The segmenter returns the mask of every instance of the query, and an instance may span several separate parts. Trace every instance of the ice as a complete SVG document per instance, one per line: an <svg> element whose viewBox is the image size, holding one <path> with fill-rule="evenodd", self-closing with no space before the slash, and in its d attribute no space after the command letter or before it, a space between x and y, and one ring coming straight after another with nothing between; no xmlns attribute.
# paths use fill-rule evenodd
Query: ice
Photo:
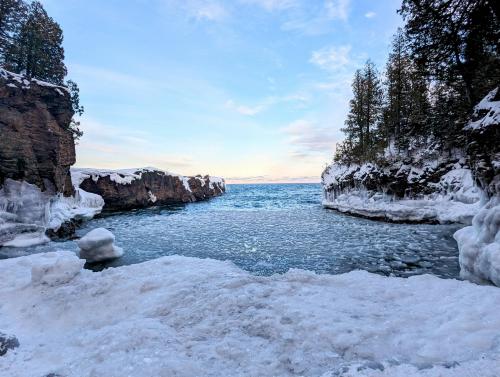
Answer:
<svg viewBox="0 0 500 377"><path fill-rule="evenodd" d="M77 241L78 245L80 248L80 258L86 259L90 263L103 261L117 258L123 256L123 251L121 248L114 245L115 236L108 230L104 228L96 228Z"/></svg>
<svg viewBox="0 0 500 377"><path fill-rule="evenodd" d="M70 219L84 220L88 220L92 218L97 214L100 213L104 205L104 201L100 195L87 192L79 188L75 187L75 195L71 197L64 197L61 193L52 198L50 208L50 218L48 224L48 228L57 230L64 222Z"/></svg>
<svg viewBox="0 0 500 377"><path fill-rule="evenodd" d="M500 287L500 197L494 197L488 203L474 218L471 226L460 229L454 235L459 247L459 261L461 269L461 277L477 283L492 283Z"/></svg>
<svg viewBox="0 0 500 377"><path fill-rule="evenodd" d="M142 178L142 174L146 172L157 172L169 175L181 177L180 175L165 171L152 167L147 167L143 168L119 169L118 170L86 168L71 168L72 181L78 187L86 178L92 178L95 182L100 178L109 176L110 180L119 184L125 185Z"/></svg>
<svg viewBox="0 0 500 377"><path fill-rule="evenodd" d="M45 230L45 225L50 217L49 208L50 195L40 191L38 187L25 182L21 182L10 179L6 179L0 190L0 245L17 246L22 247L35 245L37 243L44 243L49 240L44 236Z"/></svg>
<svg viewBox="0 0 500 377"><path fill-rule="evenodd" d="M66 221L73 219L90 219L102 210L104 203L103 199L98 195L86 192L76 187L75 196L71 197L65 197L61 194L51 195L47 192L43 192L36 186L23 181L17 181L10 179L6 179L3 186L0 190L0 246L26 247L44 243L50 241L45 235L46 228L56 230Z"/></svg>
<svg viewBox="0 0 500 377"><path fill-rule="evenodd" d="M500 289L425 275L405 279L384 277L360 271L339 275L320 275L300 270L292 270L285 274L266 277L251 275L226 262L175 256L165 257L140 264L108 269L98 273L78 269L82 262L75 255L59 252L49 256L41 254L0 261L0 321L3 331L18 337L20 346L4 355L0 364L0 376L44 376L52 374L68 376L263 376L416 376L491 377L500 375L500 317L495 309L500 306ZM71 265L71 274L60 276L61 266Z"/></svg>

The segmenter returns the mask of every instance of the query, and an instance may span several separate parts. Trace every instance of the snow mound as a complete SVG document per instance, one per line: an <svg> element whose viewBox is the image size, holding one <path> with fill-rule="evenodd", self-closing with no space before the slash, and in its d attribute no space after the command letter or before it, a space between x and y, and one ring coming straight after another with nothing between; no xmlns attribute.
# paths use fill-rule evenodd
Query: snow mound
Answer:
<svg viewBox="0 0 500 377"><path fill-rule="evenodd" d="M339 275L318 275L308 271L292 270L285 274L266 277L252 275L237 268L232 263L175 256L165 257L140 264L108 269L98 273L82 270L63 285L31 284L31 272L34 267L45 263L46 256L40 254L0 261L0 321L3 331L18 337L20 346L2 357L0 375L16 377L56 374L66 376L267 376L374 376L492 377L500 375L500 317L495 309L500 306L500 289L473 284L466 281L444 280L428 275L407 278L389 278L360 271ZM76 256L61 252L56 254L76 263L81 263Z"/></svg>
<svg viewBox="0 0 500 377"><path fill-rule="evenodd" d="M117 258L123 256L123 249L114 245L115 236L108 230L104 228L96 228L77 241L78 245L80 248L80 258L86 259L88 263L98 262Z"/></svg>
<svg viewBox="0 0 500 377"><path fill-rule="evenodd" d="M68 283L77 275L80 273L85 263L84 261L74 257L76 256L71 252L57 252L43 253L32 266L31 271L31 283L34 285L47 285L53 287Z"/></svg>
<svg viewBox="0 0 500 377"><path fill-rule="evenodd" d="M471 226L460 229L454 235L459 247L459 261L461 269L461 277L477 283L492 283L500 287L500 197L494 197L488 203L473 219Z"/></svg>

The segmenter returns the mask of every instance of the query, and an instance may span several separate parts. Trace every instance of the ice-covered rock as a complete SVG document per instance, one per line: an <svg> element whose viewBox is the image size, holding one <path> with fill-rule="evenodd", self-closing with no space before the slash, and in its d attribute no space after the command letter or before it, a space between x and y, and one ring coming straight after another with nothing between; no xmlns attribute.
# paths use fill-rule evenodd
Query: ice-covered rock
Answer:
<svg viewBox="0 0 500 377"><path fill-rule="evenodd" d="M500 287L500 197L494 197L488 203L473 219L471 226L460 229L454 235L459 247L459 261L461 269L461 277L477 283L492 283Z"/></svg>
<svg viewBox="0 0 500 377"><path fill-rule="evenodd" d="M61 252L53 252L41 254L40 258L37 258L36 263L33 263L31 270L31 283L34 285L41 285L56 286L68 283L77 275L79 274L83 267L85 262L77 257L71 252L63 251Z"/></svg>
<svg viewBox="0 0 500 377"><path fill-rule="evenodd" d="M80 257L91 263L103 261L117 258L123 256L123 249L114 245L115 237L110 231L104 228L96 228L77 241L78 245L80 248Z"/></svg>
<svg viewBox="0 0 500 377"><path fill-rule="evenodd" d="M0 361L0 376L45 376L52 373L68 377L80 376L113 377L130 376L249 376L402 377L498 377L500 373L500 316L495 308L500 307L500 289L452 279L444 280L427 274L406 279L385 277L361 271L338 275L320 275L298 269L268 277L252 275L227 262L172 256L98 272L83 270L67 283L58 286L30 284L31 269L46 258L41 254L0 261L0 322L3 332L16 335L22 344L13 352L7 352Z"/></svg>

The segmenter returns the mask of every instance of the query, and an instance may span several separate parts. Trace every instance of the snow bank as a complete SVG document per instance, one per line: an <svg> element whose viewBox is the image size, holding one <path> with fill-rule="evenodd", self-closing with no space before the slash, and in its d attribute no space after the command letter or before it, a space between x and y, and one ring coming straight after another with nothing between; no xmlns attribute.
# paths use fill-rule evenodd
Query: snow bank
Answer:
<svg viewBox="0 0 500 377"><path fill-rule="evenodd" d="M48 257L42 254L0 261L0 321L3 331L19 339L20 346L7 352L1 359L0 375L9 377L57 375L70 376L351 376L472 376L491 377L500 375L500 317L495 309L500 306L500 290L490 286L481 286L462 281L441 279L427 275L408 278L388 278L360 271L339 275L321 275L299 270L269 277L255 276L241 270L230 263L175 256L165 257L140 264L109 269L98 273L82 270L75 274L79 259L62 251ZM68 269L56 267L56 258L63 258L59 265L71 264L72 272L66 277L57 273ZM48 264L54 268L42 268L45 277L42 284L35 271Z"/></svg>
<svg viewBox="0 0 500 377"><path fill-rule="evenodd" d="M488 203L474 218L471 226L460 229L454 235L459 247L459 261L461 269L461 277L477 283L492 283L500 287L500 197L494 197Z"/></svg>
<svg viewBox="0 0 500 377"><path fill-rule="evenodd" d="M103 261L117 258L123 256L123 249L114 245L115 236L108 230L104 228L96 228L77 241L78 245L80 248L80 258L86 259L90 263Z"/></svg>

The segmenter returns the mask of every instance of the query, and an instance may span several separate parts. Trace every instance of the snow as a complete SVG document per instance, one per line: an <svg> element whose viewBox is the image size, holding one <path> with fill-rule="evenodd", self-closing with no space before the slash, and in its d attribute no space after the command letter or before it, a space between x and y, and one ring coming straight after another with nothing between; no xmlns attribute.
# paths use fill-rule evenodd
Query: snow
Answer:
<svg viewBox="0 0 500 377"><path fill-rule="evenodd" d="M464 130L472 130L476 131L481 132L485 129L492 126L497 128L500 123L500 101L493 101L498 92L499 88L496 88L483 98L478 105L474 108L474 114L473 118L477 120L470 121L464 128Z"/></svg>
<svg viewBox="0 0 500 377"><path fill-rule="evenodd" d="M474 218L471 226L460 229L454 235L459 247L459 261L461 269L461 277L477 283L492 283L500 287L500 197L492 197L487 204Z"/></svg>
<svg viewBox="0 0 500 377"><path fill-rule="evenodd" d="M7 84L7 86L12 87L18 87L18 85L23 89L30 89L32 83L41 86L45 87L54 88L58 94L63 95L62 90L69 94L68 88L64 86L57 85L33 78L31 79L26 78L25 76L8 71L0 67L0 77L4 79L12 81L11 83Z"/></svg>
<svg viewBox="0 0 500 377"><path fill-rule="evenodd" d="M7 351L0 364L0 375L9 377L59 375L68 376L323 376L416 376L491 377L500 375L500 317L495 309L500 306L500 290L495 287L475 285L466 281L444 280L426 274L406 279L385 277L360 271L339 275L317 275L308 271L292 270L285 274L266 277L251 275L228 262L173 256L165 257L139 264L108 269L97 273L81 269L82 261L67 251L47 254L39 254L0 261L0 320L2 331L19 339L19 347Z"/></svg>
<svg viewBox="0 0 500 377"><path fill-rule="evenodd" d="M72 181L78 187L85 179L90 178L97 182L100 178L109 177L111 181L115 182L118 184L125 185L130 184L134 181L142 178L142 174L146 172L155 172L178 177L183 181L183 184L187 191L191 192L187 177L152 167L141 168L119 169L115 170L107 169L81 168L71 168Z"/></svg>
<svg viewBox="0 0 500 377"><path fill-rule="evenodd" d="M114 259L123 256L123 249L114 245L115 236L108 230L104 228L96 228L88 233L77 241L78 245L80 248L80 258L88 260L86 261L91 263Z"/></svg>
<svg viewBox="0 0 500 377"><path fill-rule="evenodd" d="M214 176L209 176L209 186L212 190L216 187L217 187L222 190L225 189L225 181L222 177Z"/></svg>
<svg viewBox="0 0 500 377"><path fill-rule="evenodd" d="M330 190L335 186L341 187L344 179L352 176L359 182L371 177L373 173L391 175L390 172L382 170L375 165L370 163L359 165L353 164L349 166L345 165L333 164L326 170L322 177L324 196L323 206L338 211L365 217L400 222L422 222L455 223L470 224L473 217L483 205L483 193L475 184L470 169L464 168L462 162L457 162L450 171L440 177L440 181L433 185L436 193L424 195L417 199L410 198L398 199L380 192L369 191L364 187ZM408 174L407 181L412 182L419 181L426 170L433 168L426 162L421 168L409 165L401 164L395 175Z"/></svg>

